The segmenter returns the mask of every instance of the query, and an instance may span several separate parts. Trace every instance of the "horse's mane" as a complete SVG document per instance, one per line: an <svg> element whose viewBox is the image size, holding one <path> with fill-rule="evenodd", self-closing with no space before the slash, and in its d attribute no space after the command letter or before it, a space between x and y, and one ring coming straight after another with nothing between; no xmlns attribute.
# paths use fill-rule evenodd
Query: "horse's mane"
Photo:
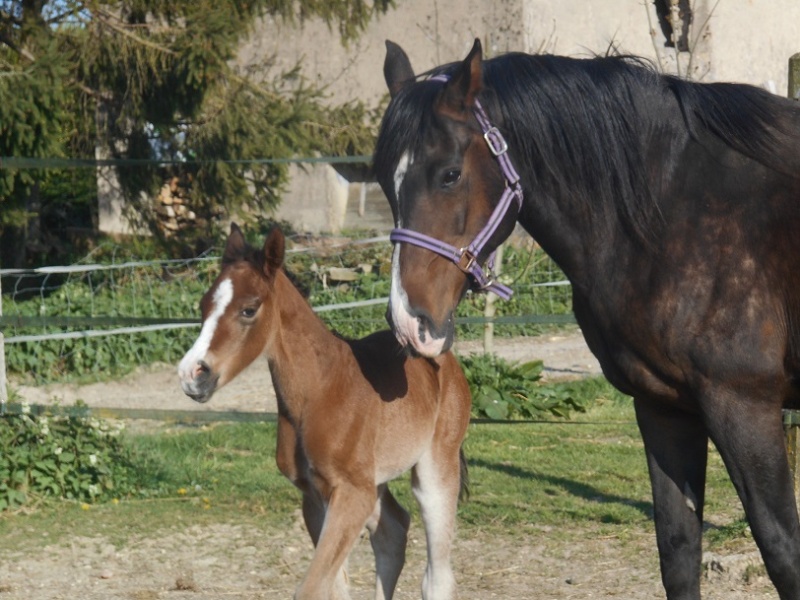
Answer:
<svg viewBox="0 0 800 600"><path fill-rule="evenodd" d="M264 256L262 248L257 248L246 242L242 249L235 256L231 256L223 259L222 263L223 267L238 261L243 261L248 263L257 271L262 272L264 268ZM285 263L281 267L281 269L291 283L305 299L310 298L310 290L307 284L303 281L301 277L289 269Z"/></svg>
<svg viewBox="0 0 800 600"><path fill-rule="evenodd" d="M590 209L583 212L595 228L600 226L597 210L616 211L635 236L647 240L658 230L659 198L648 177L653 167L646 162L653 143L683 136L705 143L712 138L776 171L796 178L800 172L800 106L751 86L736 84L699 84L659 74L645 61L634 57L609 56L586 59L511 53L484 62L484 89L480 99L509 142L510 151L527 189L564 198ZM387 178L403 151L422 142L422 132L429 127L433 103L442 83L423 83L400 90L386 114L376 150L376 170L379 176ZM440 66L436 72L452 73L456 64ZM663 158L665 165L676 159L665 154Z"/></svg>

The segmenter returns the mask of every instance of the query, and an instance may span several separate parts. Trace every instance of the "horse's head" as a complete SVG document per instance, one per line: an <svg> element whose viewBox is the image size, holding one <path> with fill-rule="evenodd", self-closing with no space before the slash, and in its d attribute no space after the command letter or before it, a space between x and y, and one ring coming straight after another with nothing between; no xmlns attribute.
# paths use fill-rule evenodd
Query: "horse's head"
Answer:
<svg viewBox="0 0 800 600"><path fill-rule="evenodd" d="M216 390L230 381L264 351L270 337L275 308L273 300L275 278L283 263L285 242L282 232L276 228L271 232L260 251L247 244L240 228L233 223L223 256L221 273L201 299L202 325L199 337L180 362L178 371L183 391L197 402L207 402Z"/></svg>
<svg viewBox="0 0 800 600"><path fill-rule="evenodd" d="M473 49L462 63L443 68L444 76L416 81L409 59L400 47L388 41L384 73L392 98L383 120L375 152L375 168L378 179L391 205L397 230L406 237L395 237L390 302L387 316L399 341L425 356L436 356L451 347L454 334L454 311L466 291L476 284L473 266L480 266L513 229L516 218L514 210L498 216L497 227L486 234L486 227L507 185L503 170L493 154L492 141L484 139L484 125L475 117L480 95L484 104L490 101L483 93L481 45L477 39ZM476 255L461 251L470 247L479 235L487 237L477 247ZM425 238L420 246L408 236ZM446 251L431 249L442 241ZM493 125L499 125L499 115L493 114ZM486 281L478 281L480 287L486 287ZM446 257L452 250L456 256Z"/></svg>

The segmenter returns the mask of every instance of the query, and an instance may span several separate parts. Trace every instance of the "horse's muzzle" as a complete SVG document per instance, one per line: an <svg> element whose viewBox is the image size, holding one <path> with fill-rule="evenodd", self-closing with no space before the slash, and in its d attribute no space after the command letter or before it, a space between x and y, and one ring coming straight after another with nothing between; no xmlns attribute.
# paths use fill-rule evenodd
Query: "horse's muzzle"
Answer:
<svg viewBox="0 0 800 600"><path fill-rule="evenodd" d="M428 314L421 311L409 311L402 303L399 308L391 302L387 311L387 320L393 330L398 341L403 347L412 349L415 354L430 358L435 357L449 350L454 340L454 329L452 319L452 312L440 327L436 327Z"/></svg>
<svg viewBox="0 0 800 600"><path fill-rule="evenodd" d="M217 387L219 375L214 373L205 361L199 361L192 370L190 374L181 373L181 386L184 393L197 402L204 403L210 400Z"/></svg>

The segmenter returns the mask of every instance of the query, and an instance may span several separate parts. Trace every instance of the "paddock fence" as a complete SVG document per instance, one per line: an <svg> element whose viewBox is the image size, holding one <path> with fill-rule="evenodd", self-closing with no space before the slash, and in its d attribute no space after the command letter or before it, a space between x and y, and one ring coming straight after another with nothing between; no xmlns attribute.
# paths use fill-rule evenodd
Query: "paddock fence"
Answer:
<svg viewBox="0 0 800 600"><path fill-rule="evenodd" d="M74 380L77 373L83 382L104 379L123 373L130 367L158 362L175 364L191 345L199 326L199 300L219 271L219 248L192 259L139 260L111 244L98 248L76 264L28 269L0 269L3 303L0 324L5 347L2 357L7 372L17 381L42 384ZM309 303L330 327L353 338L386 326L384 315L388 299L388 273L391 248L387 235L357 239L299 236L287 251L287 266L309 290ZM516 256L522 272L507 269L505 280L516 289L513 301L492 306L492 314L487 316L485 294L469 298L457 320L461 337L480 337L488 324L503 333L520 334L537 327L552 327L575 322L571 312L571 289L563 274L538 247L530 246L505 250Z"/></svg>

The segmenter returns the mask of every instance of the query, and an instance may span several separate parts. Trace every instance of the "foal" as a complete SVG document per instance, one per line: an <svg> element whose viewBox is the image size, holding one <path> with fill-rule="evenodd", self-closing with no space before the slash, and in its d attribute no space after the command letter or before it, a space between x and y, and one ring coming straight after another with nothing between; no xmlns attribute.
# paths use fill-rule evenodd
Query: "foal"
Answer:
<svg viewBox="0 0 800 600"><path fill-rule="evenodd" d="M467 380L451 352L432 359L408 357L389 330L350 342L330 333L282 270L285 244L283 233L274 228L260 251L248 245L235 223L226 243L220 275L201 300L203 324L197 341L180 362L179 375L184 393L202 403L262 354L267 358L278 402L277 464L281 472L302 492L303 518L316 549L309 568L296 593L295 599L349 599L344 564L364 525L368 529L376 563L376 599L391 599L404 562L410 516L390 493L386 483L411 468L414 495L419 503L427 537L427 567L423 582L423 599L430 600L455 598L455 580L450 563L457 502L467 472L461 446L469 421L471 401Z"/></svg>

